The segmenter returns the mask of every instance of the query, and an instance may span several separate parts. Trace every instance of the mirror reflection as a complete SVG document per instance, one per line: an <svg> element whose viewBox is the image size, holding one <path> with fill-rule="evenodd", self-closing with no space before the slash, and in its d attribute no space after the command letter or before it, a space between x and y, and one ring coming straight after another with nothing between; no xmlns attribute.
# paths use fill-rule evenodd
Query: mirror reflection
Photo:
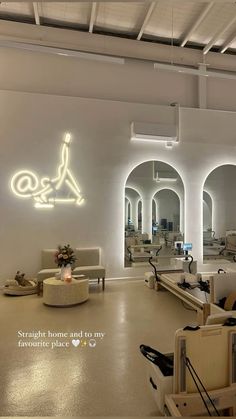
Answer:
<svg viewBox="0 0 236 419"><path fill-rule="evenodd" d="M135 190L135 189L127 187L125 189L125 229L127 232L138 231L142 230L142 203L140 194Z"/></svg>
<svg viewBox="0 0 236 419"><path fill-rule="evenodd" d="M165 163L158 161L149 161L139 165L129 174L125 187L125 266L137 266L147 263L150 255L155 255L158 250L158 255L165 255L172 254L176 241L183 241L184 203L184 187L181 179L177 171L171 166Z"/></svg>
<svg viewBox="0 0 236 419"><path fill-rule="evenodd" d="M207 178L204 185L203 196L203 252L204 262L209 263L219 263L219 258L223 268L224 263L234 262L236 251L236 214L235 210L236 200L236 192L233 186L233 179L235 179L236 173L236 166L232 165L223 165L212 171Z"/></svg>

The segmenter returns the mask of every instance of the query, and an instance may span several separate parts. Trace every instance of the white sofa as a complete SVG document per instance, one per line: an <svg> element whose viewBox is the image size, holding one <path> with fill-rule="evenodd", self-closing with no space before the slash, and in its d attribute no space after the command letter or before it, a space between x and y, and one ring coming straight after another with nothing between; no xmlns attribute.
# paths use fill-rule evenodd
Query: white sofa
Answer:
<svg viewBox="0 0 236 419"><path fill-rule="evenodd" d="M86 275L90 279L98 279L98 283L100 283L100 279L102 279L102 289L105 290L105 267L101 265L101 255L100 248L76 248L75 251L76 258L75 267L73 270L73 275Z"/></svg>
<svg viewBox="0 0 236 419"><path fill-rule="evenodd" d="M55 258L55 254L57 250L58 249L43 249L41 253L41 265L42 269L38 272L37 277L38 282L43 282L43 280L56 275L56 274L60 272L60 267L59 269L56 265Z"/></svg>
<svg viewBox="0 0 236 419"><path fill-rule="evenodd" d="M101 261L100 248L76 248L75 251L76 259L73 271L73 275L86 275L90 279L98 279L98 283L100 283L100 279L102 279L102 289L105 290L105 268L101 265ZM55 261L55 254L58 249L43 249L41 256L41 265L42 269L38 272L37 277L38 284L42 284L44 280L48 278L53 277L60 272L60 268L57 267Z"/></svg>

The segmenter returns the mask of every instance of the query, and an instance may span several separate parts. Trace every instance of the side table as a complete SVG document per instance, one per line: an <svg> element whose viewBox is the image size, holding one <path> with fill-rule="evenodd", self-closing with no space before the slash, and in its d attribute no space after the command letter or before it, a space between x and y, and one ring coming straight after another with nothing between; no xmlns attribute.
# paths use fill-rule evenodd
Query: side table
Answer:
<svg viewBox="0 0 236 419"><path fill-rule="evenodd" d="M50 306L61 307L72 306L87 301L89 297L89 283L88 279L75 280L73 277L70 283L53 278L49 278L43 281L43 303Z"/></svg>

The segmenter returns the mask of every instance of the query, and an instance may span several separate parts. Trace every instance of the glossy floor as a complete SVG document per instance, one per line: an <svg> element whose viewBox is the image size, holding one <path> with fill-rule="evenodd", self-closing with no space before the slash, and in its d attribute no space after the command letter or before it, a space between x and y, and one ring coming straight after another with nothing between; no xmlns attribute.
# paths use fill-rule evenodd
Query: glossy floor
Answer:
<svg viewBox="0 0 236 419"><path fill-rule="evenodd" d="M13 297L0 296L0 316L1 320L0 333L1 338L0 357L0 416L157 416L158 412L146 383L144 359L139 352L139 344L145 343L163 351L171 351L173 347L173 338L175 330L195 320L195 313L184 308L179 300L165 290L158 293L144 286L143 281L125 281L107 281L104 294L96 284L90 286L90 299L84 304L69 308L45 307L42 302L42 297L35 296ZM41 331L41 337L21 336L23 332L32 334ZM49 347L27 346L22 345L37 345L41 343ZM64 333L64 337L56 335L52 338L52 334ZM62 343L68 347L59 347ZM79 341L74 334L78 333Z"/></svg>

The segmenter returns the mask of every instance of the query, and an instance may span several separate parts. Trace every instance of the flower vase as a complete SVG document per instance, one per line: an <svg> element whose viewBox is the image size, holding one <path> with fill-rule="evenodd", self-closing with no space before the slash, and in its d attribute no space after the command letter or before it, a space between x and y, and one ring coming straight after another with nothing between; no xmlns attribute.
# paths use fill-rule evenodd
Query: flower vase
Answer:
<svg viewBox="0 0 236 419"><path fill-rule="evenodd" d="M72 276L72 269L70 264L65 265L67 266L62 266L61 269L61 280L67 282L71 282Z"/></svg>

